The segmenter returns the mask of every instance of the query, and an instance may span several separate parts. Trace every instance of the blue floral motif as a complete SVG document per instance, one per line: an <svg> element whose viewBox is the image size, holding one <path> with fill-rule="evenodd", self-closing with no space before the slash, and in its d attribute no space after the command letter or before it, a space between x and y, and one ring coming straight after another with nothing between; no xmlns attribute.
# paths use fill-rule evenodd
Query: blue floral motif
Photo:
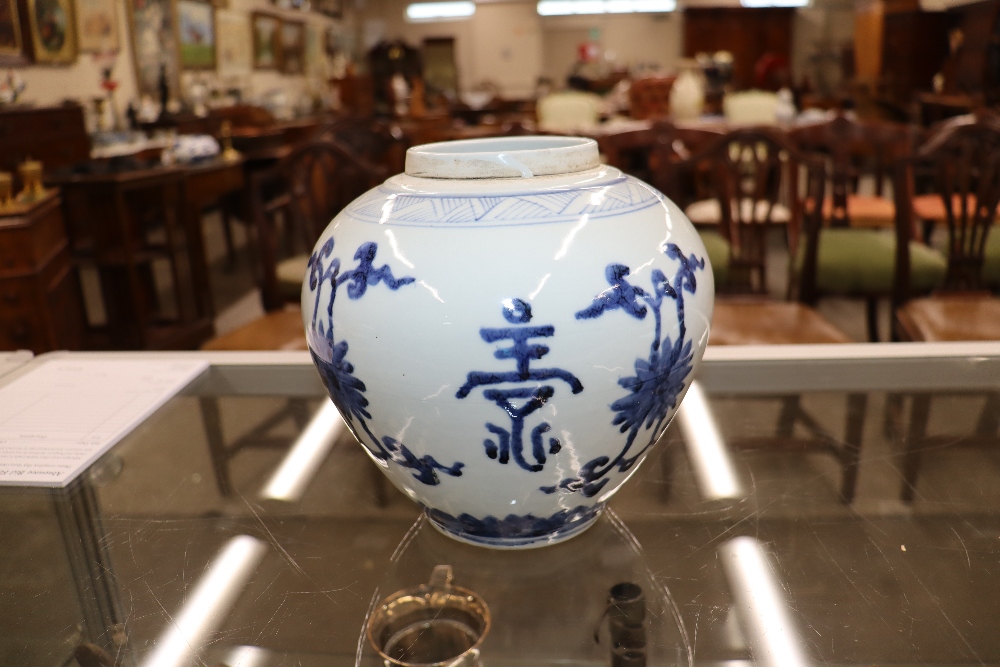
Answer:
<svg viewBox="0 0 1000 667"><path fill-rule="evenodd" d="M552 539L575 531L584 526L596 517L603 508L603 504L589 506L580 505L570 509L562 510L548 517L537 517L531 514L523 515L510 514L503 518L489 516L481 519L464 512L457 517L440 510L428 507L424 508L429 517L446 531L458 535L467 540L482 543L501 544L505 542L512 546L525 544L540 538Z"/></svg>
<svg viewBox="0 0 1000 667"><path fill-rule="evenodd" d="M503 317L514 326L498 328L480 328L480 336L486 343L511 340L511 346L497 349L493 356L500 360L513 359L516 363L516 370L503 372L495 371L473 371L468 373L466 382L457 391L456 398L464 400L476 387L512 383L520 383L556 380L564 381L575 395L583 390L583 386L573 374L558 368L530 368L532 360L539 360L551 350L547 345L528 342L532 339L553 337L555 330L552 325L526 326L532 318L531 306L523 299L506 299L503 305ZM483 396L501 408L511 419L510 431L487 421L486 430L498 438L496 442L488 438L484 440L486 456L506 465L512 457L518 466L530 472L542 471L546 462L546 453L552 456L561 450L561 442L555 438L548 438L548 446L544 443L543 434L551 430L551 426L544 421L532 429L530 434L532 462L525 458L523 438L526 418L539 409L554 395L555 387L548 385L507 388L491 388L483 390Z"/></svg>
<svg viewBox="0 0 1000 667"><path fill-rule="evenodd" d="M610 405L615 414L611 423L627 434L625 446L613 460L606 456L597 457L582 466L577 476L564 479L554 486L540 488L547 493L564 492L571 493L580 492L585 498L597 495L610 479L605 476L616 467L620 473L629 470L658 439L667 425L667 415L677 406L678 398L684 391L686 379L693 367L693 342L686 339L684 292L694 294L697 288L696 271L704 269L706 261L693 255L685 256L677 244L667 244L663 250L669 258L680 262L672 284L661 270L655 269L651 273L652 292L627 282L630 271L629 267L618 264L607 265L606 276L610 288L598 295L590 306L576 313L576 318L582 320L596 318L611 310L621 310L635 319L643 320L650 311L654 315L655 331L648 358L635 360L635 376L621 378L618 383L630 392ZM662 324L661 308L666 297L674 301L679 325L677 341L671 341L669 335L660 340ZM642 450L628 456L642 428L652 433Z"/></svg>
<svg viewBox="0 0 1000 667"><path fill-rule="evenodd" d="M347 283L347 297L353 300L362 299L368 288L383 283L392 291L416 281L413 277L395 278L387 264L375 269L373 264L377 251L377 244L370 242L362 244L355 253L356 267L342 273L339 258L330 259L334 246L334 240L331 236L309 259L308 265L310 290L316 293L312 316L312 326L329 347L330 360L323 359L312 349L311 354L332 400L356 437L377 460L384 461L390 460L400 466L414 471L413 477L424 484L435 485L440 483L437 471L456 477L460 476L463 463L457 462L450 466L442 465L429 455L418 457L402 443L391 437L377 438L368 425L371 416L364 382L355 376L354 366L346 359L349 347L346 340L334 341L333 308L339 287ZM320 317L322 285L328 282L331 288L324 319Z"/></svg>

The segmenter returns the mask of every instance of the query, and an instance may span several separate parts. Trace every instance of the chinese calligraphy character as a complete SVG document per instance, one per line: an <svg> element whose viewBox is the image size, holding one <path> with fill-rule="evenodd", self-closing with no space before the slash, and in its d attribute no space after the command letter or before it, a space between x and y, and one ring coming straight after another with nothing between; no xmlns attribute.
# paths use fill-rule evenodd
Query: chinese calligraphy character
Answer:
<svg viewBox="0 0 1000 667"><path fill-rule="evenodd" d="M466 398L476 387L515 383L523 386L512 388L484 388L483 396L505 411L511 419L510 430L486 422L486 429L497 437L497 443L490 439L483 440L487 456L505 465L512 458L521 468L533 472L542 470L546 461L546 454L556 454L562 446L557 438L549 438L547 452L542 436L552 428L546 421L539 424L530 431L532 463L525 459L523 438L526 418L545 405L555 392L554 386L537 382L557 380L567 383L574 395L584 390L581 383L573 374L558 368L531 368L531 362L543 358L551 350L548 346L531 342L532 338L552 338L555 332L553 325L527 326L532 317L530 305L521 299L512 299L504 301L503 316L513 327L479 329L481 338L488 343L510 340L511 346L497 349L494 353L495 358L503 360L513 359L516 363L516 370L499 372L475 371L468 373L466 382L455 395L460 399Z"/></svg>

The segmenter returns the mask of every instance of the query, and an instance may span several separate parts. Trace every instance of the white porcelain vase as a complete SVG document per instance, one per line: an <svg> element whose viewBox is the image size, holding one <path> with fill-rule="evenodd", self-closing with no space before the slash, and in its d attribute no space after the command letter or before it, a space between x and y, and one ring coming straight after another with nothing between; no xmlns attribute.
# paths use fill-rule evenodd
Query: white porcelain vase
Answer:
<svg viewBox="0 0 1000 667"><path fill-rule="evenodd" d="M496 548L526 548L558 542L582 531L596 519L611 496L632 475L667 426L692 379L707 344L714 294L712 271L699 236L679 208L650 186L600 162L594 140L563 137L520 137L449 142L415 147L407 152L406 171L354 201L332 221L315 246L302 292L303 319L312 356L332 399L361 444L392 482L423 507L436 527L456 539Z"/></svg>

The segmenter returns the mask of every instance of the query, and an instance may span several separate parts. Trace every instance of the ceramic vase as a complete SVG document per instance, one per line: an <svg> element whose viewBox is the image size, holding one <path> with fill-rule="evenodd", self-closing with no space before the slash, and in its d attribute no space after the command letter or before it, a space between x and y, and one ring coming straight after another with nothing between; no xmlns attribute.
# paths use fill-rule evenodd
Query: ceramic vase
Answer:
<svg viewBox="0 0 1000 667"><path fill-rule="evenodd" d="M423 507L434 526L456 539L495 548L526 548L558 542L580 532L594 522L611 496L634 473L668 425L696 371L707 342L714 295L712 271L699 236L679 208L652 187L601 163L594 140L564 137L518 137L427 144L408 150L405 171L352 202L327 227L312 253L302 291L302 311L310 352L333 401L359 442L396 487Z"/></svg>

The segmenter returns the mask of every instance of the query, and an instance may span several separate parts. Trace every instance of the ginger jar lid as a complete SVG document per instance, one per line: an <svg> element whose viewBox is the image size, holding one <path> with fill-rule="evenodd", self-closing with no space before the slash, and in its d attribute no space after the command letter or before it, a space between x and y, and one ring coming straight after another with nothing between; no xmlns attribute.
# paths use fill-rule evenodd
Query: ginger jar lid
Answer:
<svg viewBox="0 0 1000 667"><path fill-rule="evenodd" d="M426 144L407 149L405 165L406 175L424 178L449 179L464 179L530 178L534 176L561 175L585 171L600 166L597 142L589 138L553 136L521 136L463 140Z"/></svg>

